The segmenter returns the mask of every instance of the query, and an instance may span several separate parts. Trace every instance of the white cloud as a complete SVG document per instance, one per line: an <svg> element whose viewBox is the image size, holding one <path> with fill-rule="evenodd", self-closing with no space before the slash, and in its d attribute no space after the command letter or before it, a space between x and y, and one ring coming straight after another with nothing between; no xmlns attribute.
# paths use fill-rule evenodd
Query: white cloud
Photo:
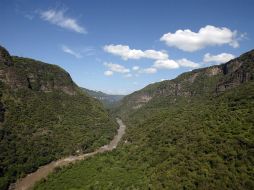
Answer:
<svg viewBox="0 0 254 190"><path fill-rule="evenodd" d="M150 67L151 68L146 68L140 71L140 73L153 74L157 72L157 69L156 68Z"/></svg>
<svg viewBox="0 0 254 190"><path fill-rule="evenodd" d="M229 29L225 27L220 28L215 26L207 25L199 30L197 33L192 31L188 29L184 30L178 30L174 33L168 33L163 35L160 39L160 40L165 42L168 46L177 48L185 51L192 52L199 50L208 46L211 46L227 44L235 48L239 46L238 40L237 37L237 31L232 31Z"/></svg>
<svg viewBox="0 0 254 190"><path fill-rule="evenodd" d="M168 58L168 54L164 52L160 51L152 50L146 50L144 51L136 49L130 49L129 46L123 45L116 45L110 44L112 45L107 45L103 47L104 51L105 51L114 55L120 56L123 60L134 59L138 59L145 58L158 60L156 59L166 59Z"/></svg>
<svg viewBox="0 0 254 190"><path fill-rule="evenodd" d="M152 66L159 69L174 69L179 68L179 65L176 61L167 59L168 60L159 60L155 61L154 65Z"/></svg>
<svg viewBox="0 0 254 190"><path fill-rule="evenodd" d="M191 61L185 58L177 60L165 59L167 60L156 60L153 65L153 67L157 68L158 69L176 69L180 67L185 67L196 68L200 66L199 64Z"/></svg>
<svg viewBox="0 0 254 190"><path fill-rule="evenodd" d="M199 64L191 61L187 59L183 58L184 59L177 60L177 62L179 65L180 66L185 67L196 68L200 66Z"/></svg>
<svg viewBox="0 0 254 190"><path fill-rule="evenodd" d="M108 70L104 72L104 75L107 76L112 76L113 74L113 72L109 70Z"/></svg>
<svg viewBox="0 0 254 190"><path fill-rule="evenodd" d="M64 45L61 47L63 52L67 53L77 58L82 58L82 55L80 53L76 52L68 47Z"/></svg>
<svg viewBox="0 0 254 190"><path fill-rule="evenodd" d="M168 58L168 54L164 52L160 51L152 50L145 50L144 52L145 56L144 57L146 58L158 60L159 59L166 59Z"/></svg>
<svg viewBox="0 0 254 190"><path fill-rule="evenodd" d="M121 58L125 60L132 59L137 59L146 58L155 60L155 61L152 67L146 69L142 69L140 70L139 66L136 66L132 67L133 72L134 71L138 71L139 69L139 73L153 73L157 72L157 69L175 69L181 67L179 66L185 67L189 67L194 68L199 67L199 64L193 62L184 58L179 60L172 60L168 58L168 54L162 51L150 50L146 50L144 51L136 49L130 49L129 46L123 45L111 45L113 44L104 46L104 50L109 53L120 56Z"/></svg>
<svg viewBox="0 0 254 190"><path fill-rule="evenodd" d="M83 34L87 33L85 28L81 26L78 24L76 19L70 18L64 15L64 11L63 10L57 11L58 10L48 9L50 10L40 12L40 15L42 19L56 25L66 29L74 31L78 33L83 33Z"/></svg>
<svg viewBox="0 0 254 190"><path fill-rule="evenodd" d="M112 63L109 63L105 62L104 65L109 68L110 71L120 73L129 73L130 71L130 70L121 65Z"/></svg>
<svg viewBox="0 0 254 190"><path fill-rule="evenodd" d="M140 67L138 66L133 66L132 69L134 71L136 71L140 69Z"/></svg>
<svg viewBox="0 0 254 190"><path fill-rule="evenodd" d="M116 45L107 45L105 46L104 47L104 51L105 51L112 54L117 55L123 57L121 58L125 60L132 59L139 59L144 56L144 53L140 50L132 49L132 50L128 47L130 46Z"/></svg>
<svg viewBox="0 0 254 190"><path fill-rule="evenodd" d="M223 53L216 55L212 55L209 53L208 53L204 55L203 61L207 63L209 62L213 62L218 64L219 63L224 63L229 61L234 58L236 57L232 54L227 53Z"/></svg>

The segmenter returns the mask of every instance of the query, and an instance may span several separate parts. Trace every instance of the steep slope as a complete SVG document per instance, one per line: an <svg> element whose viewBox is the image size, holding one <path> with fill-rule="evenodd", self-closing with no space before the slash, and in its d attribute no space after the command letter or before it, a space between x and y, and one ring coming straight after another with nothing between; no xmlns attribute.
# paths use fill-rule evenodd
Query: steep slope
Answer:
<svg viewBox="0 0 254 190"><path fill-rule="evenodd" d="M254 76L254 51L251 51L225 64L196 70L181 75L173 80L152 84L124 98L120 107L114 112L123 118L127 126L126 134L120 148L110 154L97 156L92 159L84 161L78 164L61 170L50 176L47 181L41 182L35 189L97 189L212 189L254 189L254 183Z"/></svg>
<svg viewBox="0 0 254 190"><path fill-rule="evenodd" d="M91 96L97 99L102 102L105 107L110 108L117 106L117 105L119 102L124 96L125 95L115 95L107 94L103 92L99 91L95 91L84 88L80 88L84 91Z"/></svg>
<svg viewBox="0 0 254 190"><path fill-rule="evenodd" d="M151 84L141 90L137 91L130 95L125 97L121 103L121 106L117 109L118 113L129 113L140 108L150 102L150 104L174 104L175 101L182 98L186 99L197 98L203 98L207 96L214 95L234 87L238 86L243 83L253 80L254 76L254 63L254 50L249 52L242 55L238 58L232 60L225 64L212 66L207 68L197 69L190 72L184 73L172 80L166 80L162 82Z"/></svg>
<svg viewBox="0 0 254 190"><path fill-rule="evenodd" d="M13 182L15 179L33 171L42 165L65 155L86 152L107 143L113 137L117 127L116 123L111 119L100 102L92 98L80 90L72 80L69 74L58 66L48 64L38 61L30 59L10 56L8 52L2 47L0 47L0 189L6 189L9 183Z"/></svg>

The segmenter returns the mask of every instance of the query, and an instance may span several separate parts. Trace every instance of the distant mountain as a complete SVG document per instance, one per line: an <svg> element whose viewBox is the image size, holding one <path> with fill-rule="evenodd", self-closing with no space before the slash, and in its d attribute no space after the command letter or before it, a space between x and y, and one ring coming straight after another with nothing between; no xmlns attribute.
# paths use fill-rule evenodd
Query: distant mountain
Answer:
<svg viewBox="0 0 254 190"><path fill-rule="evenodd" d="M110 108L117 105L117 103L125 96L123 95L112 95L104 93L105 92L91 90L84 88L80 88L84 91L94 98L95 98L102 102L105 107Z"/></svg>
<svg viewBox="0 0 254 190"><path fill-rule="evenodd" d="M201 190L206 189L210 190L217 189L254 189L254 107L254 49L224 64L204 68L181 74L177 78L149 85L142 89L124 97L119 106L115 109L114 113L123 119L127 126L127 130L121 145L114 152L98 156L93 159L86 160L68 169L63 169L52 175L47 180L40 183L35 189L131 189L180 189Z"/></svg>
<svg viewBox="0 0 254 190"><path fill-rule="evenodd" d="M36 170L39 166L66 155L89 151L107 143L113 136L117 127L116 123L110 117L100 102L83 92L72 80L69 74L61 68L55 65L48 64L38 61L32 59L10 56L7 50L0 46L0 189L7 189L9 184L25 174Z"/></svg>

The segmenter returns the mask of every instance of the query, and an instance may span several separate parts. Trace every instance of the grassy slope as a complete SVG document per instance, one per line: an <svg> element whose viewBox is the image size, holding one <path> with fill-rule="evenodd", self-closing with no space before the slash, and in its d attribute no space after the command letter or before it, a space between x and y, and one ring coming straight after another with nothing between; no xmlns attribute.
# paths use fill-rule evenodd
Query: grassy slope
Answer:
<svg viewBox="0 0 254 190"><path fill-rule="evenodd" d="M65 80L65 71L58 67L28 59L13 57L14 67L16 74L16 80L21 81L24 76L31 74L40 77L40 82L47 84L52 83L57 74L62 81L57 81L60 88L65 85L70 86L70 90L74 89L76 95L69 95L58 89L46 93L38 90L39 87L37 81L31 81L31 85L32 90L28 88L11 89L4 83L0 82L1 101L6 109L4 121L0 126L0 189L6 189L9 183L14 181L15 179L35 170L40 166L65 155L73 154L78 150L86 152L108 143L116 131L117 125L109 116L100 102L90 97L76 88L72 81Z"/></svg>
<svg viewBox="0 0 254 190"><path fill-rule="evenodd" d="M48 180L40 183L35 189L138 189L249 189L253 189L254 185L254 168L253 170L254 156L254 130L253 126L254 120L254 82L249 82L230 90L217 96L202 99L198 98L191 101L186 101L189 99L180 99L172 106L167 105L167 99L161 99L160 104L153 103L143 107L129 116L129 120L124 121L128 124L127 133L125 137L126 143L122 143L121 147L116 151L87 160L59 171L49 176Z"/></svg>

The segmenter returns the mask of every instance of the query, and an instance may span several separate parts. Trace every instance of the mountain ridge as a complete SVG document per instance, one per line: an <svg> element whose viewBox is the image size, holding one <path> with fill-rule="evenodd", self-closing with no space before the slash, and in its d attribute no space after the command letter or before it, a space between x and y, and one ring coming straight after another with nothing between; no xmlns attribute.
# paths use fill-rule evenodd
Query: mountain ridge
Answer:
<svg viewBox="0 0 254 190"><path fill-rule="evenodd" d="M68 73L58 66L45 63L33 59L11 56L5 48L0 47L0 153L0 189L7 189L9 184L15 181L16 179L34 171L40 166L59 158L68 155L91 151L110 141L116 132L117 126L116 122L112 119L100 102L81 90L73 81Z"/></svg>
<svg viewBox="0 0 254 190"><path fill-rule="evenodd" d="M108 94L101 91L89 90L91 89L83 88L84 87L80 88L91 96L101 101L105 107L110 108L117 106L117 105L119 102L125 95L120 95Z"/></svg>
<svg viewBox="0 0 254 190"><path fill-rule="evenodd" d="M120 107L116 110L122 110L126 109L128 111L137 109L141 107L150 101L154 98L163 97L171 97L172 104L176 97L189 97L212 94L217 94L226 90L234 87L254 79L254 75L253 73L254 67L251 61L254 61L254 50L252 50L246 53L245 53L239 57L229 61L229 62L219 65L214 65L209 67L196 69L189 72L183 73L174 79L150 84L145 87L144 88L124 97L120 103ZM250 60L250 62L243 64L243 60L248 59Z"/></svg>
<svg viewBox="0 0 254 190"><path fill-rule="evenodd" d="M179 189L201 190L206 189L210 190L217 189L254 189L253 181L254 171L253 163L254 141L254 82L253 78L254 68L254 55L251 51L225 64L196 70L192 72L182 74L174 80L157 83L149 85L143 89L125 97L119 107L113 110L114 114L121 117L127 127L126 133L118 149L114 152L104 155L98 155L92 159L83 161L69 168L64 168L48 176L47 181L42 181L34 188L38 190L49 189L60 190L64 188L91 189Z"/></svg>
<svg viewBox="0 0 254 190"><path fill-rule="evenodd" d="M46 92L59 89L63 91L68 94L76 93L77 86L72 80L69 74L64 70L58 66L50 64L46 64L40 61L34 60L29 58L25 58L14 56L10 56L7 50L0 46L0 59L2 63L1 67L0 76L0 80L4 82L8 85L13 89L18 88L29 88L33 90Z"/></svg>

